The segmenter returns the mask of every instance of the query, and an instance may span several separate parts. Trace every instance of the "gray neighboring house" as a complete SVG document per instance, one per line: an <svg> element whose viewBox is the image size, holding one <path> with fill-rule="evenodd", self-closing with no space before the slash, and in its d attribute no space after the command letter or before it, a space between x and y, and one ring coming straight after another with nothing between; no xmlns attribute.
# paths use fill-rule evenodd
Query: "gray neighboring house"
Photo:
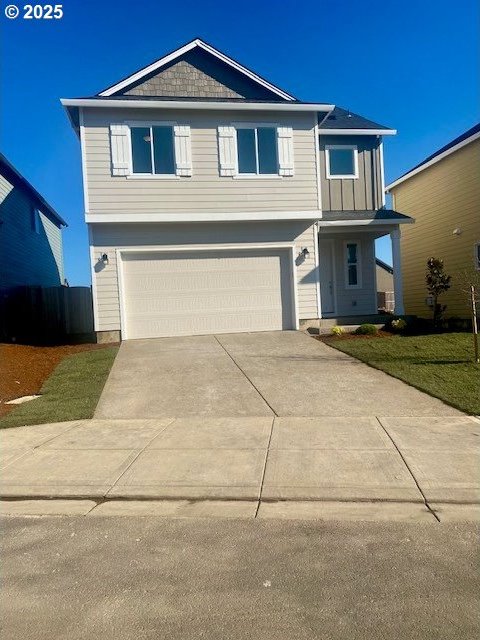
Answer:
<svg viewBox="0 0 480 640"><path fill-rule="evenodd" d="M393 313L395 307L394 286L393 267L376 257L376 278L377 288L378 308L379 312L385 312Z"/></svg>
<svg viewBox="0 0 480 640"><path fill-rule="evenodd" d="M414 219L385 208L384 192L383 137L397 132L330 103L305 103L198 38L114 84L92 97L61 99L81 144L86 220L89 232L96 335L101 342L123 339L300 328L320 318L334 321L377 313L375 238L389 234L392 242L396 313L403 314L400 256L400 227Z"/></svg>
<svg viewBox="0 0 480 640"><path fill-rule="evenodd" d="M64 271L62 241L62 228L68 225L28 181L22 176L4 156L0 153L0 288L6 289L22 286L39 286L50 287L64 284Z"/></svg>

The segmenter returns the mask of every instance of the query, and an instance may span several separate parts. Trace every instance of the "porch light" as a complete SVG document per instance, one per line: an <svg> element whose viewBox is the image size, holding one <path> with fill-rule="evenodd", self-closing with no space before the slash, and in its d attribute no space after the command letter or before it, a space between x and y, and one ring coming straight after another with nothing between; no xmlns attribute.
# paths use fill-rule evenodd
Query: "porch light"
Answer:
<svg viewBox="0 0 480 640"><path fill-rule="evenodd" d="M143 138L144 141L147 142L151 142L151 136L149 135L145 135Z"/></svg>
<svg viewBox="0 0 480 640"><path fill-rule="evenodd" d="M100 258L100 260L104 265L108 265L109 261L108 255L105 253L103 253Z"/></svg>
<svg viewBox="0 0 480 640"><path fill-rule="evenodd" d="M302 250L300 255L305 259L307 259L309 257L310 253L308 249L309 248L304 247Z"/></svg>

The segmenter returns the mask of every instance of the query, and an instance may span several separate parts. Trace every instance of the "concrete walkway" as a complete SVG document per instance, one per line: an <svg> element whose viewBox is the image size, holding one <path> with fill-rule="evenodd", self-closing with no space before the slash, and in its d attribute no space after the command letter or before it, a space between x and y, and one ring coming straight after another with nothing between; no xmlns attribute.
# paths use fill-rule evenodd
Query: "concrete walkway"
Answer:
<svg viewBox="0 0 480 640"><path fill-rule="evenodd" d="M320 517L335 503L374 501L408 505L406 513L411 517L425 514L425 509L450 512L453 504L470 504L480 502L480 480L478 470L478 455L480 448L480 420L466 416L428 418L422 417L258 417L240 418L189 417L142 420L92 420L9 429L0 432L0 447L3 452L0 498L70 498L95 500L85 510L90 511L100 500L118 500L235 501L232 514L240 515L243 504L250 517L258 512L286 517Z"/></svg>
<svg viewBox="0 0 480 640"><path fill-rule="evenodd" d="M122 344L95 413L96 418L150 418L196 416L238 417L243 416L342 416L346 417L379 415L390 416L462 416L460 412L431 397L320 342L301 332L265 332L255 333L127 341Z"/></svg>

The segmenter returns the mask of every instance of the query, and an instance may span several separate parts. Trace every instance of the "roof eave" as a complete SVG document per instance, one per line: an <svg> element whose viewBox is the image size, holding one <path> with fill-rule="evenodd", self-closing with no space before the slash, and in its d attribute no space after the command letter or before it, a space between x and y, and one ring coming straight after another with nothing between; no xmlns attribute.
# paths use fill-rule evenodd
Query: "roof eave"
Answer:
<svg viewBox="0 0 480 640"><path fill-rule="evenodd" d="M323 128L319 128L319 134L322 135L382 135L391 136L397 134L397 130L393 129L385 129L379 128L375 129L361 128L356 129L340 128L337 129L333 128L329 129Z"/></svg>
<svg viewBox="0 0 480 640"><path fill-rule="evenodd" d="M388 193L392 189L433 165L470 143L480 138L480 132L477 132L468 138L428 161L421 164L385 187L385 191Z"/></svg>
<svg viewBox="0 0 480 640"><path fill-rule="evenodd" d="M198 110L228 110L237 111L245 110L268 111L329 112L335 107L331 104L291 102L275 102L269 103L261 102L228 102L161 100L128 100L105 98L77 98L71 99L62 97L61 103L66 109L74 107L113 108L173 109Z"/></svg>
<svg viewBox="0 0 480 640"><path fill-rule="evenodd" d="M100 92L98 96L108 97L135 83L186 53L196 47L198 47L216 57L252 80L283 99L289 101L296 101L295 97L269 82L257 74L202 40L197 38L179 48L173 51L117 83Z"/></svg>

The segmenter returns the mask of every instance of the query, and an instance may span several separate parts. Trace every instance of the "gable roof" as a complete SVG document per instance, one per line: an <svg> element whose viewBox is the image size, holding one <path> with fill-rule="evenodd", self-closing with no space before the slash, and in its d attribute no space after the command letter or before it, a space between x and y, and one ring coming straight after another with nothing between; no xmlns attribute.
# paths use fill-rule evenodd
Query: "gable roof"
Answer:
<svg viewBox="0 0 480 640"><path fill-rule="evenodd" d="M60 228L61 226L68 227L67 223L61 217L46 201L39 193L15 168L1 152L0 154L0 174L4 176L11 184L27 193L30 198L34 201L38 208L56 223Z"/></svg>
<svg viewBox="0 0 480 640"><path fill-rule="evenodd" d="M386 192L432 165L438 162L444 158L477 139L480 138L480 122L459 136L448 143L426 158L421 162L405 173L386 187Z"/></svg>
<svg viewBox="0 0 480 640"><path fill-rule="evenodd" d="M372 134L381 132L383 135L396 133L396 131L385 126L377 123L343 108L336 106L332 112L322 119L320 117L319 128L320 133L338 133L339 130L353 133L353 130L370 130Z"/></svg>
<svg viewBox="0 0 480 640"><path fill-rule="evenodd" d="M388 272L389 274L393 274L393 266L389 265L383 261L378 258L375 258L376 265L381 268Z"/></svg>
<svg viewBox="0 0 480 640"><path fill-rule="evenodd" d="M97 96L102 97L110 97L138 82L142 79L161 69L176 59L195 48L199 48L227 65L269 91L280 99L288 101L296 101L296 98L266 80L246 67L234 60L199 38L197 38L182 46L111 86L100 92Z"/></svg>

